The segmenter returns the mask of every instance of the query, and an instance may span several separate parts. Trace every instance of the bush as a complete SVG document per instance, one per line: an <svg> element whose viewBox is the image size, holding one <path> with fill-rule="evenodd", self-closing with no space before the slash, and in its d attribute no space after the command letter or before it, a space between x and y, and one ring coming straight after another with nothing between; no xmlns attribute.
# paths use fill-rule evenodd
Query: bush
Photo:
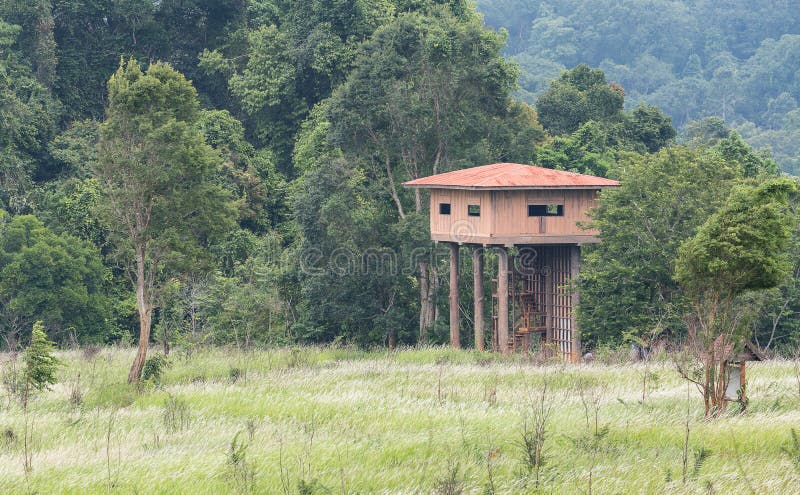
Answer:
<svg viewBox="0 0 800 495"><path fill-rule="evenodd" d="M229 370L228 377L231 383L236 383L244 374L242 369L237 367L231 367Z"/></svg>
<svg viewBox="0 0 800 495"><path fill-rule="evenodd" d="M155 384L159 384L163 373L169 365L168 360L164 355L156 354L147 359L144 365L142 373L142 381L150 381Z"/></svg>

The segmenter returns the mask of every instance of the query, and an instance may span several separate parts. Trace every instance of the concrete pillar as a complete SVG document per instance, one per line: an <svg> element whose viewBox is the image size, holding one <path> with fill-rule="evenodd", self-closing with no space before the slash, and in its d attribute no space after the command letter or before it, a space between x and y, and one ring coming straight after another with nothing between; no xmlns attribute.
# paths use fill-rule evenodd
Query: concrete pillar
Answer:
<svg viewBox="0 0 800 495"><path fill-rule="evenodd" d="M509 282L508 277L509 265L508 252L506 247L502 246L498 248L498 280L497 284L498 308L498 344L500 352L504 354L509 353L509 321L508 317L509 301Z"/></svg>
<svg viewBox="0 0 800 495"><path fill-rule="evenodd" d="M460 348L459 303L459 275L458 271L459 265L459 247L458 243L450 243L450 277L449 300L449 314L450 336L451 347L456 348Z"/></svg>
<svg viewBox="0 0 800 495"><path fill-rule="evenodd" d="M580 246L574 245L569 248L570 256L569 262L570 274L571 302L570 317L572 361L577 362L581 356L581 343L580 334L577 323L577 310L580 300L580 295L577 289L577 285L579 277L580 263Z"/></svg>
<svg viewBox="0 0 800 495"><path fill-rule="evenodd" d="M476 246L472 250L473 272L474 313L474 330L475 348L479 351L484 351L484 341L485 337L484 320L484 287L483 283L484 275L484 251L482 247Z"/></svg>

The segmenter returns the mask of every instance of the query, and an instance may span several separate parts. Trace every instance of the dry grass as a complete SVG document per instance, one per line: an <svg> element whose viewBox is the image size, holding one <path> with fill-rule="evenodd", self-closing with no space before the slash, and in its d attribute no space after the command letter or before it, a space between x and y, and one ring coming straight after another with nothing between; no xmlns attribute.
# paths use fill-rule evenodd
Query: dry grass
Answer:
<svg viewBox="0 0 800 495"><path fill-rule="evenodd" d="M160 385L134 389L124 383L132 351L106 348L96 354L64 353L59 385L32 402L33 470L27 480L23 471L23 454L17 440L25 422L21 410L12 400L0 402L0 493L475 493L590 493L717 493L800 493L800 463L791 456L791 428L800 429L800 405L793 362L754 363L748 368L750 408L746 415L732 414L709 423L702 419L702 402L696 391L691 390L689 455L686 483L682 479L686 410L686 386L668 361L648 365L532 365L522 358L502 359L494 356L443 349L408 350L394 353L307 348L237 354L219 349L190 356L174 355ZM545 400L551 407L537 486L526 464L523 439L523 421L540 402L542 383L548 384ZM645 403L641 403L643 373L654 374Z"/></svg>

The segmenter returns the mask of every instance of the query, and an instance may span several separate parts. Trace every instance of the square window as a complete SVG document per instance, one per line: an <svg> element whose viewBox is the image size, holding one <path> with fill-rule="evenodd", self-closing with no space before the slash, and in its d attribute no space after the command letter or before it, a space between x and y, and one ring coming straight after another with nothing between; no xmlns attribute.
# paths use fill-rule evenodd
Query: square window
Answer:
<svg viewBox="0 0 800 495"><path fill-rule="evenodd" d="M547 205L547 215L550 216L563 216L563 205L562 205L551 204Z"/></svg>
<svg viewBox="0 0 800 495"><path fill-rule="evenodd" d="M442 215L450 215L451 211L451 207L450 203L440 203L439 206L439 213Z"/></svg>
<svg viewBox="0 0 800 495"><path fill-rule="evenodd" d="M468 205L468 216L480 217L480 205Z"/></svg>

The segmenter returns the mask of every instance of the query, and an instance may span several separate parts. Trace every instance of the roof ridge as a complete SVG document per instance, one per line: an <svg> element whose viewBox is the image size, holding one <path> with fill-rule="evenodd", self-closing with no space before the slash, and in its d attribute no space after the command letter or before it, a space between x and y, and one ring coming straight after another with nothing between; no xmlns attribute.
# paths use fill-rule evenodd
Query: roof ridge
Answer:
<svg viewBox="0 0 800 495"><path fill-rule="evenodd" d="M553 188L580 189L593 188L616 187L619 183L613 180L570 171L558 170L539 166L505 162L454 170L412 180L404 183L406 187L446 188L469 189L522 189Z"/></svg>

